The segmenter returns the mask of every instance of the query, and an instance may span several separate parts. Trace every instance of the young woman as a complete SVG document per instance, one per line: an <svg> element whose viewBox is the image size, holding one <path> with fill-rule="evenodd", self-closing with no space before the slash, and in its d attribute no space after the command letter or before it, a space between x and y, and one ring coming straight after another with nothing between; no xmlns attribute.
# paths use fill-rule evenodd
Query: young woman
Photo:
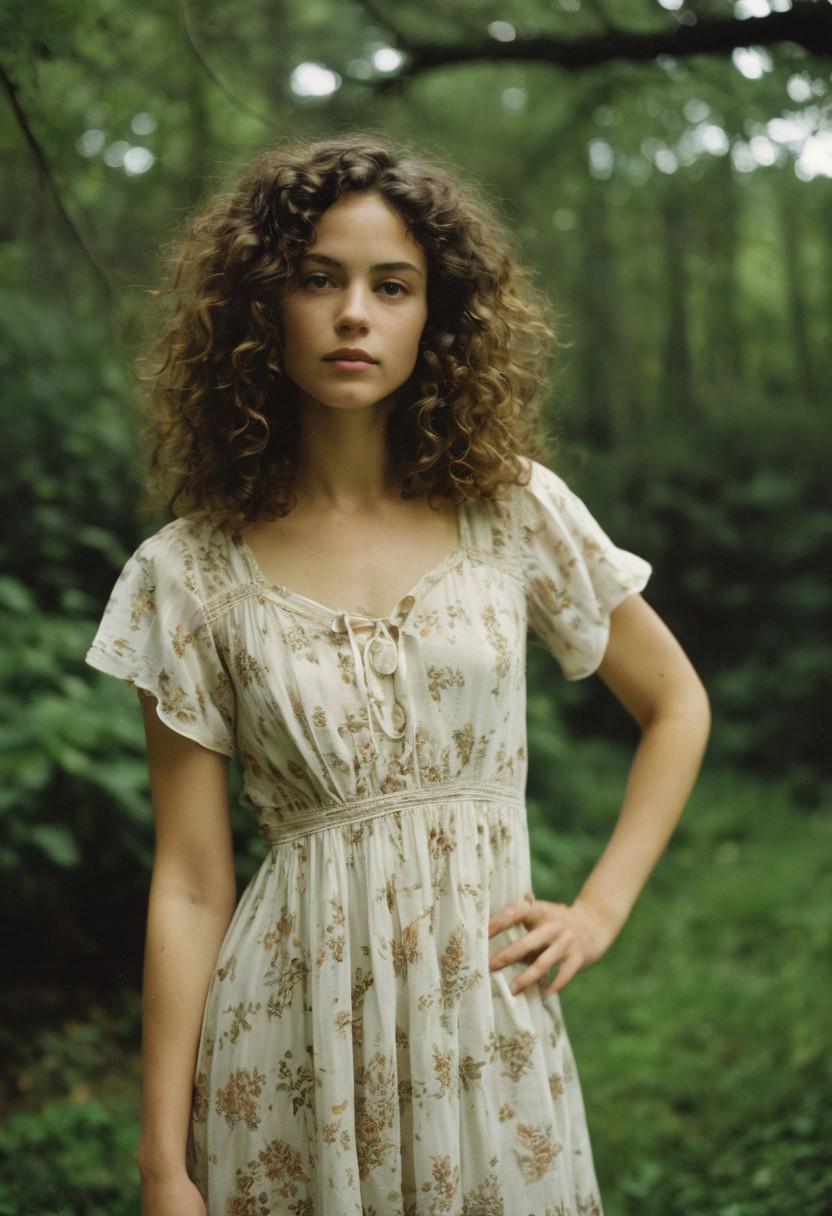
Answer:
<svg viewBox="0 0 832 1216"><path fill-rule="evenodd" d="M641 596L651 567L613 544L581 502L543 462L538 398L551 331L539 296L489 205L443 169L379 138L357 135L267 150L228 192L211 198L183 237L172 281L180 306L165 328L153 392L151 479L176 517L137 548L114 587L87 662L136 686L144 713L157 841L150 896L144 982L142 1131L137 1151L145 1216L434 1216L597 1216L601 1209L578 1077L557 993L611 946L667 842L694 782L708 731L707 696L678 643ZM618 822L602 855L572 903L534 898L526 821L525 655L528 626L572 680L597 673L642 727ZM237 903L227 793L228 759L236 754L244 772L243 802L257 817L268 852Z"/></svg>

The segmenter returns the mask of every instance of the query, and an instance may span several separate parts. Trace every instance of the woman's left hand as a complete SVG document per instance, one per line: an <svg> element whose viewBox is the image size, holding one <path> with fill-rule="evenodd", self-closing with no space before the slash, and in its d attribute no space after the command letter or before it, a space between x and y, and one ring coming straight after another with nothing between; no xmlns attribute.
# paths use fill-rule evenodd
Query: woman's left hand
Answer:
<svg viewBox="0 0 832 1216"><path fill-rule="evenodd" d="M489 970L493 971L518 961L530 962L530 966L513 980L509 990L515 995L532 983L538 981L556 964L560 964L557 976L542 992L543 997L562 990L582 968L586 968L603 956L621 929L590 905L577 898L571 906L526 896L519 904L506 906L489 921L488 930L489 939L514 924L522 923L531 930L491 956Z"/></svg>

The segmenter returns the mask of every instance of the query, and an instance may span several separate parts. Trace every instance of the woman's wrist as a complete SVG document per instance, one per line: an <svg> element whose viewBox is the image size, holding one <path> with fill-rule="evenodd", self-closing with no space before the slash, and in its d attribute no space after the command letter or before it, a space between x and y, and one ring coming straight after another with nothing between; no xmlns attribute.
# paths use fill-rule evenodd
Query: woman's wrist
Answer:
<svg viewBox="0 0 832 1216"><path fill-rule="evenodd" d="M139 1172L143 1180L150 1181L163 1181L187 1174L186 1161L184 1153L173 1149L169 1146L152 1146L140 1140L134 1155Z"/></svg>
<svg viewBox="0 0 832 1216"><path fill-rule="evenodd" d="M583 889L574 900L575 905L586 908L595 918L608 938L610 943L616 938L623 928L628 918L631 909L631 905L618 904L606 898L599 898L592 890Z"/></svg>

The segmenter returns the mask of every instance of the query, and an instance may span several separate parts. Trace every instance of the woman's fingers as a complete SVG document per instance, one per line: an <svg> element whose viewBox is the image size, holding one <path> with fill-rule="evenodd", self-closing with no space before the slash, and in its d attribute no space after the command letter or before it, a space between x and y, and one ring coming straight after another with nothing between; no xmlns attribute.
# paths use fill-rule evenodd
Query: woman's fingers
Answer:
<svg viewBox="0 0 832 1216"><path fill-rule="evenodd" d="M493 971L514 962L521 960L530 955L536 957L538 952L553 941L551 925L541 925L503 948L490 957L489 964L489 970Z"/></svg>
<svg viewBox="0 0 832 1216"><path fill-rule="evenodd" d="M581 957L571 934L567 931L556 931L553 939L550 925L523 937L521 946L517 943L496 955L490 960L489 970L493 971L518 961L530 963L527 969L514 978L510 986L510 991L515 994L545 976L551 967L564 960L574 952ZM532 944L538 949L532 950L526 948Z"/></svg>
<svg viewBox="0 0 832 1216"><path fill-rule="evenodd" d="M546 997L554 993L560 992L574 977L580 969L583 961L579 952L575 951L563 961L553 982L543 990L542 996Z"/></svg>
<svg viewBox="0 0 832 1216"><path fill-rule="evenodd" d="M537 982L545 976L551 968L559 963L563 966L567 959L576 958L580 961L580 951L576 949L574 943L569 943L565 938L560 938L548 949L542 952L530 966L513 980L510 986L510 991L515 995L533 983Z"/></svg>
<svg viewBox="0 0 832 1216"><path fill-rule="evenodd" d="M562 990L587 962L587 944L581 935L581 923L575 923L574 909L564 904L534 899L529 894L516 904L507 905L488 922L488 939L519 922L531 927L527 932L495 953L489 960L489 971L495 971L518 961L529 965L511 982L510 991L515 995L531 984L540 981L554 966L559 967L554 981L546 987L543 996Z"/></svg>
<svg viewBox="0 0 832 1216"><path fill-rule="evenodd" d="M522 920L529 915L530 910L536 901L531 894L527 893L515 904L508 904L491 918L488 925L488 934L489 938Z"/></svg>

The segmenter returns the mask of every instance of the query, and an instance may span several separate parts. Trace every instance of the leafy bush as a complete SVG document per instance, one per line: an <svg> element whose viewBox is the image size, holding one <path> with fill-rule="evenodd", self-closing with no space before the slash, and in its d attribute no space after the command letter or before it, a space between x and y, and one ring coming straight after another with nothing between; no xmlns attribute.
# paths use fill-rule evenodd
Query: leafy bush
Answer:
<svg viewBox="0 0 832 1216"><path fill-rule="evenodd" d="M48 1103L35 1113L12 1113L0 1127L0 1216L78 1216L134 1216L139 1207L139 1182L133 1154L138 1137L138 1126L121 1113L92 1098L83 1101L57 1100Z"/></svg>
<svg viewBox="0 0 832 1216"><path fill-rule="evenodd" d="M832 495L828 473L832 452L832 434L820 410L733 405L731 410L688 426L676 419L655 421L636 444L595 454L567 452L561 457L562 474L585 496L616 541L651 560L655 572L645 594L681 640L707 685L714 708L713 755L720 760L791 772L796 792L806 802L816 801L816 774L832 771L823 707L829 700L832 645L827 623L832 615L832 587L828 575L832 536ZM563 690L571 725L621 735L620 719L607 694L588 683Z"/></svg>
<svg viewBox="0 0 832 1216"><path fill-rule="evenodd" d="M0 510L16 527L6 530L0 542L0 562L5 573L26 585L34 595L37 611L72 611L94 616L112 570L120 565L139 526L137 515L139 464L137 459L135 407L122 351L101 347L106 334L99 317L63 316L18 293L0 296L6 341L0 353L4 387L0 424L4 469L0 485Z"/></svg>
<svg viewBox="0 0 832 1216"><path fill-rule="evenodd" d="M70 589L60 594L65 613L38 613L32 592L14 579L0 577L0 622L5 643L0 649L0 746L4 776L0 792L0 913L16 939L19 973L54 984L63 967L73 982L135 979L139 973L149 873L153 857L152 811L142 719L135 693L124 684L87 668L82 661L96 625L78 614L77 598ZM237 806L241 774L232 768L232 823L237 841L238 883L246 883L264 852L250 816Z"/></svg>
<svg viewBox="0 0 832 1216"><path fill-rule="evenodd" d="M136 990L124 988L107 1004L57 990L8 994L0 1031L0 1052L3 1062L4 1107L13 1106L0 1127L0 1214L30 1213L34 1216L132 1216L139 1208L138 1175L134 1158L139 1129L139 1087L140 999Z"/></svg>

